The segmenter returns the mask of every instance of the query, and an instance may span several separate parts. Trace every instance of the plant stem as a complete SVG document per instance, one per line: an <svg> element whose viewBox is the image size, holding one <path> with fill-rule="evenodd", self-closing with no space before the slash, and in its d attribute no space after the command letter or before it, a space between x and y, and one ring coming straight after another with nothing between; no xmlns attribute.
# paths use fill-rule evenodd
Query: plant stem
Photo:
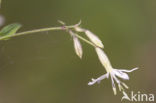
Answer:
<svg viewBox="0 0 156 103"><path fill-rule="evenodd" d="M75 34L78 38L90 45L94 47L95 47L97 46L88 40L77 34Z"/></svg>
<svg viewBox="0 0 156 103"><path fill-rule="evenodd" d="M52 27L48 28L45 28L32 30L23 32L17 33L13 35L8 35L1 37L0 36L0 40L2 40L13 37L25 35L35 33L48 31L61 30L63 30L63 27ZM66 26L66 28L74 28L74 25L70 26Z"/></svg>
<svg viewBox="0 0 156 103"><path fill-rule="evenodd" d="M12 35L8 35L0 37L0 40L7 40L8 38L20 36L30 34L42 32L49 31L62 30L70 29L74 28L77 24L75 25L68 26L54 27L46 28L38 29L27 31L16 33ZM76 35L77 37L88 44L94 46L95 48L95 45L91 42L81 36L77 34Z"/></svg>

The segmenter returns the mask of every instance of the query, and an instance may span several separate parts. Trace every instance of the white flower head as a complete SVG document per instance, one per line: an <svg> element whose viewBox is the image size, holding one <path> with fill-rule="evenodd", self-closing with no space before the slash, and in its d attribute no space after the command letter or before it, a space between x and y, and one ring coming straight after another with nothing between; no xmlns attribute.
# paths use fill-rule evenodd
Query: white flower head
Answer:
<svg viewBox="0 0 156 103"><path fill-rule="evenodd" d="M104 48L104 46L102 42L99 38L99 37L95 35L95 34L88 30L85 30L85 33L87 37L92 41L90 42L93 42L97 47Z"/></svg>
<svg viewBox="0 0 156 103"><path fill-rule="evenodd" d="M92 85L96 83L100 83L101 81L102 80L106 78L109 78L110 76L112 83L112 88L115 95L117 94L116 89L115 81L118 85L119 89L119 90L125 93L124 90L124 88L128 89L128 86L123 82L118 79L119 78L125 80L129 80L129 77L127 73L130 72L132 72L138 69L139 68L134 68L130 70L119 69L115 69L112 67L110 62L107 56L102 49L101 49L97 47L98 48L95 48L96 51L99 59L101 63L105 68L107 72L107 73L103 75L96 79L92 79L92 81L88 83L88 85Z"/></svg>

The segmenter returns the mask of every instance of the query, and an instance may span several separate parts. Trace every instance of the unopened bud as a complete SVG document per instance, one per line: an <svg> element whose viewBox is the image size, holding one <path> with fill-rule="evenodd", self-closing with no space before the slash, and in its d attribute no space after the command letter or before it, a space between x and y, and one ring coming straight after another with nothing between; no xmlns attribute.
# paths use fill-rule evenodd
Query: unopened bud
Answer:
<svg viewBox="0 0 156 103"><path fill-rule="evenodd" d="M90 40L97 46L101 48L104 48L104 45L103 45L101 40L94 34L90 31L88 30L86 30L85 33Z"/></svg>
<svg viewBox="0 0 156 103"><path fill-rule="evenodd" d="M74 36L73 38L74 46L75 51L77 55L81 58L82 58L83 51L82 48L81 44L77 37Z"/></svg>

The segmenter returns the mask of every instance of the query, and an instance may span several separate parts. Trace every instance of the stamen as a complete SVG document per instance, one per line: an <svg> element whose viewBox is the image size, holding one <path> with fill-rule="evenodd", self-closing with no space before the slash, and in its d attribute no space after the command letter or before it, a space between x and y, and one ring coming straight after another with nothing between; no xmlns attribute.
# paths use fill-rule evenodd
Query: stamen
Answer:
<svg viewBox="0 0 156 103"><path fill-rule="evenodd" d="M113 87L114 96L115 95L117 94L116 88Z"/></svg>
<svg viewBox="0 0 156 103"><path fill-rule="evenodd" d="M113 75L109 75L111 76L112 85L112 88L115 96L117 94L116 89L116 88L113 77L112 76Z"/></svg>
<svg viewBox="0 0 156 103"><path fill-rule="evenodd" d="M127 89L130 88L123 82L121 82L123 86Z"/></svg>

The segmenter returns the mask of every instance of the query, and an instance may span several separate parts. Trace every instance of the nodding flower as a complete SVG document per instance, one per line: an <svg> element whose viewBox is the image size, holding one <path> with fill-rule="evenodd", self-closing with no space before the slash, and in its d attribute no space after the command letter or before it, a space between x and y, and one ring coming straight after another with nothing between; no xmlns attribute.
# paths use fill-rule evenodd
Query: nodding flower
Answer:
<svg viewBox="0 0 156 103"><path fill-rule="evenodd" d="M123 93L123 95L122 99L126 99L129 100L129 98L125 91L125 89L128 89L129 88L125 83L120 80L120 79L125 80L129 80L129 77L127 73L132 72L138 69L137 67L130 70L121 69L117 69L113 68L110 61L107 56L103 50L104 46L102 42L99 38L98 36L97 36L89 30L79 27L79 25L76 25L74 28L75 31L77 32L81 32L85 33L85 34L89 39L91 43L88 44L94 43L93 44L92 46L94 47L100 62L101 62L101 63L106 70L107 73L101 76L96 79L92 78L92 81L87 84L90 85L94 85L96 83L100 83L103 79L108 78L110 77L112 84L112 88L115 96L117 94L116 85L117 83L119 90L119 91ZM81 58L82 58L82 48L80 43L77 37L77 34L76 34L70 30L69 32L73 38L75 51L77 55ZM83 37L82 41L84 39Z"/></svg>
<svg viewBox="0 0 156 103"><path fill-rule="evenodd" d="M125 94L124 88L128 89L128 86L123 82L118 79L119 78L123 79L124 80L129 80L129 77L127 73L132 72L138 69L139 68L134 68L130 70L119 69L115 69L112 67L110 62L107 56L103 50L101 48L97 47L95 49L99 59L101 63L104 67L106 69L107 73L103 75L96 79L92 79L92 81L88 83L88 85L92 85L96 83L100 83L101 81L102 80L106 78L109 78L110 76L112 83L112 88L115 95L117 94L116 89L115 81L117 83L118 85L119 90Z"/></svg>

